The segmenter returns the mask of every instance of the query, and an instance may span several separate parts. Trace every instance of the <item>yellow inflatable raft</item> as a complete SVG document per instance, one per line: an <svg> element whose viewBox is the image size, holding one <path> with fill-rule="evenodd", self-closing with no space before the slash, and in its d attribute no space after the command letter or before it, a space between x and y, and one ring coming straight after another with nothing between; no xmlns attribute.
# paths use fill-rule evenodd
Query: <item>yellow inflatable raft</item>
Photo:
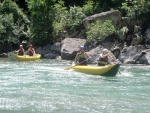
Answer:
<svg viewBox="0 0 150 113"><path fill-rule="evenodd" d="M109 76L116 76L116 75L118 72L120 65L121 64L117 64L102 66L87 66L77 65L77 66L73 63L72 62L72 66L71 69L72 67L74 71L76 71L84 73L96 75Z"/></svg>
<svg viewBox="0 0 150 113"><path fill-rule="evenodd" d="M26 55L22 56L20 56L16 54L12 53L14 52L10 52L9 51L8 56L10 60L23 61L34 61L40 59L41 55L42 54L36 54L33 56Z"/></svg>

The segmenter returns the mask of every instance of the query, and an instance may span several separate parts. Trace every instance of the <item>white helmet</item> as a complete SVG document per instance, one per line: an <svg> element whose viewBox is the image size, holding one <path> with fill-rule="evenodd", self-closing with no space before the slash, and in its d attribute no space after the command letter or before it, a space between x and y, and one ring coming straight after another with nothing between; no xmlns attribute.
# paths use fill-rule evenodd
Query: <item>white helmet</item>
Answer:
<svg viewBox="0 0 150 113"><path fill-rule="evenodd" d="M108 49L103 49L103 52L109 52Z"/></svg>

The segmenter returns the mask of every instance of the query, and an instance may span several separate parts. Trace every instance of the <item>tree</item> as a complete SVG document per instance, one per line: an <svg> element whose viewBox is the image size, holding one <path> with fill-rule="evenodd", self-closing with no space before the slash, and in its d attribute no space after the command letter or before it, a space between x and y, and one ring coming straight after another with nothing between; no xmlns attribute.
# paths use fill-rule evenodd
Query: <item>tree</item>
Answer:
<svg viewBox="0 0 150 113"><path fill-rule="evenodd" d="M9 0L5 0L1 3L0 4L0 49L3 53L4 50L4 52L9 51L13 44L15 44L17 45L21 43L24 38L28 38L28 33L29 35L28 31L29 25L30 22L28 18L23 12L21 9L19 9L15 2L13 2Z"/></svg>
<svg viewBox="0 0 150 113"><path fill-rule="evenodd" d="M26 0L28 4L29 11L31 12L31 31L32 35L31 40L34 44L39 45L44 45L49 43L53 43L54 42L54 38L52 34L53 30L52 24L54 13L53 7L54 3L54 0Z"/></svg>
<svg viewBox="0 0 150 113"><path fill-rule="evenodd" d="M127 15L130 19L132 21L141 21L145 23L149 22L150 18L150 1L148 0L126 0L126 2L122 3L122 9L124 9L126 11Z"/></svg>

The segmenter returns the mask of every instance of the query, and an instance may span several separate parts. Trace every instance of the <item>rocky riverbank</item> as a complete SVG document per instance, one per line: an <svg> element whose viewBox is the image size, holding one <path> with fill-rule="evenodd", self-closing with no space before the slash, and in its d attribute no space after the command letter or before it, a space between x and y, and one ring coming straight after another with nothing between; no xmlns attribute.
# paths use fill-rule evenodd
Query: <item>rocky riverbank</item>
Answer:
<svg viewBox="0 0 150 113"><path fill-rule="evenodd" d="M93 15L85 18L83 21L84 28L81 29L73 32L74 33L69 33L65 31L60 35L65 39L60 42L58 42L53 45L47 45L44 47L40 47L36 49L36 52L42 54L43 58L47 58L52 59L59 58L67 60L72 60L74 59L76 54L79 50L80 45L81 45L85 46L87 53L93 58L88 62L91 63L97 62L98 57L99 59L99 54L102 52L103 48L107 48L110 52L110 55L109 55L113 62L117 62L125 64L144 64L149 65L150 63L150 28L149 28L144 31L141 27L141 23L129 23L129 21L127 17L122 17L122 15L120 11L116 10L112 11L104 12L102 13ZM89 24L94 21L99 20L104 21L109 19L112 21L115 26L121 29L119 33L115 34L113 34L105 38L105 40L101 41L97 41L96 43L92 43L87 41L85 35L86 37L86 31L89 27Z"/></svg>
<svg viewBox="0 0 150 113"><path fill-rule="evenodd" d="M76 54L79 50L80 45L84 45L88 54L92 57L92 59L88 59L89 63L96 63L99 57L99 54L102 53L103 48L105 48L109 49L109 56L112 60L112 61L116 63L131 64L144 64L149 65L150 63L150 49L145 48L143 45L127 46L122 47L115 45L117 46L113 46L113 44L109 43L102 43L102 44L95 47L94 46L90 48L88 47L93 45L87 45L87 41L85 39L73 38L66 38L60 43L56 43L53 45L47 45L44 47L40 47L36 49L36 53L38 53L42 54L42 58L49 59L55 59L60 58L64 60L74 60Z"/></svg>
<svg viewBox="0 0 150 113"><path fill-rule="evenodd" d="M93 15L85 18L83 21L84 28L82 28L79 30L75 31L71 33L67 31L61 32L63 33L59 35L61 36L63 40L59 42L57 42L52 45L49 44L44 46L45 47L40 47L36 48L36 53L42 54L42 58L47 59L58 59L56 58L67 60L74 60L76 54L79 50L79 48L81 45L85 46L86 50L86 52L93 58L88 60L90 64L91 63L96 63L99 57L99 54L102 53L103 48L107 48L109 51L109 56L112 60L114 62L126 64L143 64L150 65L150 28L144 30L140 27L141 23L129 23L129 21L127 17L122 17L122 15L120 11L116 10L112 11L104 12L102 13ZM102 22L109 19L110 20L111 20L116 27L121 29L118 33L110 35L103 40L98 41L91 43L93 42L88 42L86 39L86 31L89 27L89 24L97 20L101 20ZM5 54L0 55L5 57Z"/></svg>

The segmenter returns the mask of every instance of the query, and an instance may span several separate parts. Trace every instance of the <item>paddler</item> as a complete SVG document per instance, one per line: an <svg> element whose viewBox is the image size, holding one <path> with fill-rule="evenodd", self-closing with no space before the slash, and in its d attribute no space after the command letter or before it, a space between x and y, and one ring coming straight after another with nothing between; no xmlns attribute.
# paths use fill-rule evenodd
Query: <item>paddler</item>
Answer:
<svg viewBox="0 0 150 113"><path fill-rule="evenodd" d="M76 55L75 60L75 64L78 65L87 65L87 60L85 60L90 58L90 57L85 51L85 50L84 46L80 46L80 50L79 51Z"/></svg>
<svg viewBox="0 0 150 113"><path fill-rule="evenodd" d="M23 45L18 46L21 47L16 51L15 52L15 53L21 56L25 55L25 51L24 50Z"/></svg>
<svg viewBox="0 0 150 113"><path fill-rule="evenodd" d="M104 66L109 64L113 64L110 59L109 57L109 53L108 49L103 49L102 55L101 53L98 61L98 66Z"/></svg>
<svg viewBox="0 0 150 113"><path fill-rule="evenodd" d="M35 54L35 50L32 46L32 44L30 44L27 52L29 56L34 56Z"/></svg>

